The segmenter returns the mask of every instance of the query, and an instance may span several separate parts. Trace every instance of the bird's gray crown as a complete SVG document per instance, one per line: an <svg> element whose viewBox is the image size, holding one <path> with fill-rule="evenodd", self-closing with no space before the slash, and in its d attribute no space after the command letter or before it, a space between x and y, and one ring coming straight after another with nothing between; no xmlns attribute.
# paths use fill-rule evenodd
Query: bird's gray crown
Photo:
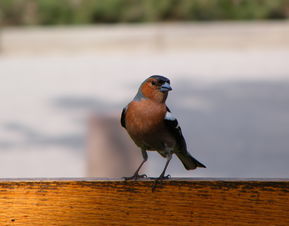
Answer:
<svg viewBox="0 0 289 226"><path fill-rule="evenodd" d="M170 84L170 80L167 78L163 76L159 75L153 75L151 76L147 79L153 78L159 80L157 81L161 81L165 83L166 82Z"/></svg>

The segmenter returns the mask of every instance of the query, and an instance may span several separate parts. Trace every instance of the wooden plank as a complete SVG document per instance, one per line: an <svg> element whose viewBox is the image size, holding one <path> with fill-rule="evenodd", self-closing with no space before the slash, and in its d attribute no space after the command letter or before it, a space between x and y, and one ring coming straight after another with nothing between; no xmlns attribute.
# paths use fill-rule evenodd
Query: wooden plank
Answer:
<svg viewBox="0 0 289 226"><path fill-rule="evenodd" d="M171 179L166 181L153 192L151 188L153 181L148 179L139 181L107 180L72 179L70 180L0 180L0 225L209 225L246 225L250 224L259 225L289 225L289 180L236 180L186 179Z"/></svg>

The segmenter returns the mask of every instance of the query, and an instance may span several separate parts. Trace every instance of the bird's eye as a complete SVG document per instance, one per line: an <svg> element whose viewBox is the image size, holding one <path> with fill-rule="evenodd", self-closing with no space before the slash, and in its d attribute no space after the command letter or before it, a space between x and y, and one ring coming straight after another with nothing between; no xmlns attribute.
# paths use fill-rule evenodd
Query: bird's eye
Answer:
<svg viewBox="0 0 289 226"><path fill-rule="evenodd" d="M154 81L151 82L152 85L156 85L156 82Z"/></svg>

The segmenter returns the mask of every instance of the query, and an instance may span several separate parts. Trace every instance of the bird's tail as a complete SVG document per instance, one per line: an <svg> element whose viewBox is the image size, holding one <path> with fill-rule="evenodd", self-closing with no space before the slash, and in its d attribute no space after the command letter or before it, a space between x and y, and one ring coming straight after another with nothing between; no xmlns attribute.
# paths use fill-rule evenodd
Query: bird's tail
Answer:
<svg viewBox="0 0 289 226"><path fill-rule="evenodd" d="M207 167L201 163L190 155L191 154L187 152L183 153L180 152L176 153L176 154L183 164L186 169L188 170L192 170L198 167L205 168Z"/></svg>

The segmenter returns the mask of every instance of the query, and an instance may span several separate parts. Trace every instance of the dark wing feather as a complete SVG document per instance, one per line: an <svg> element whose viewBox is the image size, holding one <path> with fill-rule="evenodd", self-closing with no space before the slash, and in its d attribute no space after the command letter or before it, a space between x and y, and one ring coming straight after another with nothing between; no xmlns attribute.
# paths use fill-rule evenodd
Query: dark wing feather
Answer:
<svg viewBox="0 0 289 226"><path fill-rule="evenodd" d="M176 118L170 117L172 118L167 118L167 117L164 119L165 123L165 124L169 130L173 135L176 139L178 150L181 151L187 152L187 148L185 139L184 138L180 127ZM171 112L168 107L167 106L167 111L170 112Z"/></svg>
<svg viewBox="0 0 289 226"><path fill-rule="evenodd" d="M167 108L168 113L166 115L165 120L164 120L167 127L171 133L172 133L176 140L177 145L176 146L175 153L181 161L187 170L196 169L194 168L199 167L206 168L206 166L201 163L190 155L190 154L187 150L186 142L182 134L182 132L177 120L170 114L170 110Z"/></svg>
<svg viewBox="0 0 289 226"><path fill-rule="evenodd" d="M123 108L121 115L121 121L120 119L121 125L122 127L126 128L126 120L125 122L127 108L126 106L125 108Z"/></svg>

